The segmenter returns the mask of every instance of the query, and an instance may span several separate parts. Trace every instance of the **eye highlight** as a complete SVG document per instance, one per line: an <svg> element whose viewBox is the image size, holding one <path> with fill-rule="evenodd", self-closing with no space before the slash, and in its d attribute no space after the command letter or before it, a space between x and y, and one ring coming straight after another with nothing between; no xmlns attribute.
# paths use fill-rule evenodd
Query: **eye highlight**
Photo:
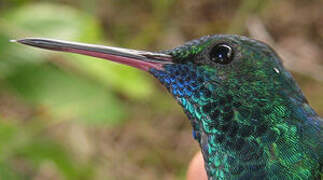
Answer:
<svg viewBox="0 0 323 180"><path fill-rule="evenodd" d="M233 59L234 54L233 50L229 45L222 43L214 46L211 50L209 56L210 56L210 60L216 63L226 65L224 64L229 64Z"/></svg>

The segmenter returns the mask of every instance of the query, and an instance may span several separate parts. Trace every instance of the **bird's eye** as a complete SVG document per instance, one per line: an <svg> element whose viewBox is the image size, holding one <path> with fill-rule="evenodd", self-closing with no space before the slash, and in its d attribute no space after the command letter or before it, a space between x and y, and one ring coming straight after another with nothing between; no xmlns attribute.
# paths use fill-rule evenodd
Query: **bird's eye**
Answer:
<svg viewBox="0 0 323 180"><path fill-rule="evenodd" d="M232 61L233 57L233 51L231 47L229 45L221 43L213 47L210 52L210 59L214 62L220 64L228 64Z"/></svg>

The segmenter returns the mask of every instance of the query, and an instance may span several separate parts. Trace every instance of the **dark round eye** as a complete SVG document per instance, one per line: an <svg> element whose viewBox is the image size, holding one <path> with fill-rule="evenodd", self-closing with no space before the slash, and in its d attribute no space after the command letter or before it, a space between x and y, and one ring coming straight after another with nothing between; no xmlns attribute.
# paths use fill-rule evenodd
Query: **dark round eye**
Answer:
<svg viewBox="0 0 323 180"><path fill-rule="evenodd" d="M228 64L232 61L233 57L233 51L231 47L229 45L225 44L218 44L211 49L210 54L210 58L213 62L221 64Z"/></svg>

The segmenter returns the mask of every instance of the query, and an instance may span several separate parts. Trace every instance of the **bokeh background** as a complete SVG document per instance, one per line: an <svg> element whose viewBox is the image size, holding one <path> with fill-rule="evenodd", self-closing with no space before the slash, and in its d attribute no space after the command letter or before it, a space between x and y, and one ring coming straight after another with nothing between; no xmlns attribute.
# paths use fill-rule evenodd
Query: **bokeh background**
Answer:
<svg viewBox="0 0 323 180"><path fill-rule="evenodd" d="M84 56L50 52L12 43L8 40L26 37L44 37L149 50L169 49L189 40L208 34L225 33L232 33L245 35L262 40L272 45L284 59L284 64L293 74L316 111L323 116L323 0L286 0L282 1L256 0L217 0L213 1L201 0L167 0L163 1L149 0L136 1L126 0L49 0L45 1L35 0L0 0L0 179L30 179L34 180L79 179L167 179L185 179L186 169L191 158L198 150L198 145L192 140L190 123L175 101L158 82L149 75L132 68Z"/></svg>

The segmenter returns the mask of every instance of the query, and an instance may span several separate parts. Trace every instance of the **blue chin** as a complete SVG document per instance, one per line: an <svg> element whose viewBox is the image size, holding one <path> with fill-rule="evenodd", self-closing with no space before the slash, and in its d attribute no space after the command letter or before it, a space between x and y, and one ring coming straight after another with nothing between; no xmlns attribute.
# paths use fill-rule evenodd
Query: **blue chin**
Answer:
<svg viewBox="0 0 323 180"><path fill-rule="evenodd" d="M149 71L152 75L160 81L169 91L174 97L179 98L191 97L205 80L207 80L205 78L199 70L191 64L170 64L168 65L164 65L163 70L160 70L152 68Z"/></svg>

